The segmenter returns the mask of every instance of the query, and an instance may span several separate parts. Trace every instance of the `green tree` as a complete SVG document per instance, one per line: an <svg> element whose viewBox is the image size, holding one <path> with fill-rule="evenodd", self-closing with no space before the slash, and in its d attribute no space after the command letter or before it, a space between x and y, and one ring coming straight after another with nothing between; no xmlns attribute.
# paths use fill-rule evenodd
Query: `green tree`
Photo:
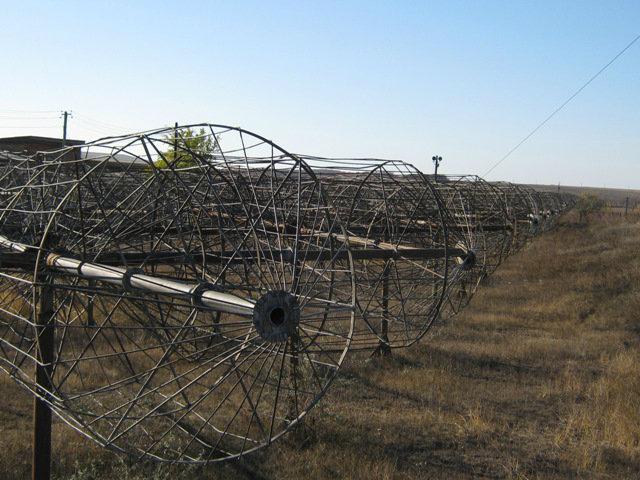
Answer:
<svg viewBox="0 0 640 480"><path fill-rule="evenodd" d="M595 213L601 210L604 206L604 201L595 194L583 193L578 200L576 204L576 208L579 214L579 222L582 222L587 219L590 214Z"/></svg>
<svg viewBox="0 0 640 480"><path fill-rule="evenodd" d="M220 151L218 140L209 132L202 128L196 131L190 128L182 128L174 130L171 134L166 135L164 139L169 147L166 151L162 153L163 158L159 158L154 164L156 168L168 168L170 164L175 168L182 168L197 165L197 158L208 158Z"/></svg>

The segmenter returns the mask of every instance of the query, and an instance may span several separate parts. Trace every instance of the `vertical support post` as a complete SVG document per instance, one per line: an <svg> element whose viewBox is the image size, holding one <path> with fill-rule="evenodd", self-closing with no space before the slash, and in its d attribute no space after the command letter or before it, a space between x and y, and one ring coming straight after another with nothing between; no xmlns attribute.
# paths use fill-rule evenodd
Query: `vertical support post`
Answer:
<svg viewBox="0 0 640 480"><path fill-rule="evenodd" d="M51 377L53 368L54 344L54 297L53 280L50 275L45 274L42 285L37 287L37 306L35 314L37 342L36 347L37 360L35 373L36 389L38 395L34 399L33 422L34 420L33 440L32 480L49 480L51 473L51 446L52 414L50 406L44 399L49 397L52 387Z"/></svg>
<svg viewBox="0 0 640 480"><path fill-rule="evenodd" d="M382 301L383 317L381 327L381 338L379 346L379 354L383 356L389 356L391 353L391 349L389 343L388 333L389 327L389 265L390 259L385 264L382 281L383 285L382 296Z"/></svg>
<svg viewBox="0 0 640 480"><path fill-rule="evenodd" d="M87 309L87 326L94 327L96 324L94 316L94 296L93 292L88 294ZM94 292L96 285L96 280L88 280L89 291Z"/></svg>
<svg viewBox="0 0 640 480"><path fill-rule="evenodd" d="M301 340L297 330L287 339L287 344L285 347L285 355L288 346L290 349L289 372L290 390L288 396L288 411L287 415L288 419L292 420L298 417L300 413L298 406L298 391L301 387L302 375L299 364L299 357L301 349ZM300 285L298 281L302 266L297 260L294 264L293 286L294 294L299 294ZM301 428L296 428L296 435L299 435L298 440L303 442L307 430L303 423Z"/></svg>
<svg viewBox="0 0 640 480"><path fill-rule="evenodd" d="M379 341L378 346L372 355L387 356L391 356L391 349L388 336L389 326L389 275L391 258L388 260L384 260L384 268L382 274L382 316ZM386 242L390 242L390 235L388 225L384 232L383 241ZM387 200L385 197L385 210L388 210Z"/></svg>
<svg viewBox="0 0 640 480"><path fill-rule="evenodd" d="M389 333L389 285L390 263L393 260L385 260L384 269L382 275L382 313L383 317L381 323L381 327L379 344L374 354L382 356L391 356L391 348L389 344L388 331ZM385 230L384 241L389 242L389 233Z"/></svg>
<svg viewBox="0 0 640 480"><path fill-rule="evenodd" d="M300 345L301 342L298 334L296 332L287 339L287 344L285 348L285 354L288 347L290 355L289 366L289 372L290 390L288 394L288 401L287 414L288 420L294 420L299 415L298 406L297 392L301 385L300 385L302 378L299 365ZM303 429L297 430L302 433Z"/></svg>
<svg viewBox="0 0 640 480"><path fill-rule="evenodd" d="M625 211L624 213L625 217L627 216L628 212L629 201L629 197L627 196L625 199Z"/></svg>

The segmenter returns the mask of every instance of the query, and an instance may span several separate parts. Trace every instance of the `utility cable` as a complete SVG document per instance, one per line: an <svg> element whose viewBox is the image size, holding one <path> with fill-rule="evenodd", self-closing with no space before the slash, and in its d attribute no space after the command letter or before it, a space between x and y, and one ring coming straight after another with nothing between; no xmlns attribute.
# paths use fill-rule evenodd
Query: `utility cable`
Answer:
<svg viewBox="0 0 640 480"><path fill-rule="evenodd" d="M488 169L483 175L485 177L505 160L541 128L552 118L559 112L579 94L591 83L622 55L634 44L640 39L640 33L620 51L605 65L558 107L541 122L527 135L510 150L499 160Z"/></svg>

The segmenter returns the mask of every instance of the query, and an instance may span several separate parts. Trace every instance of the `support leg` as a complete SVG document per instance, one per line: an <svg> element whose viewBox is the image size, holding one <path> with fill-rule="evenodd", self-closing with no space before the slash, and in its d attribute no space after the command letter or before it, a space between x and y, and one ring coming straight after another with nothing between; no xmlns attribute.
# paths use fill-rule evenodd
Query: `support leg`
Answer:
<svg viewBox="0 0 640 480"><path fill-rule="evenodd" d="M377 348L374 352L374 355L385 356L391 356L391 348L389 344L388 334L389 324L389 271L390 269L389 262L386 262L383 273L382 284L383 289L382 296L382 303L383 317L381 323L381 328L379 344Z"/></svg>
<svg viewBox="0 0 640 480"><path fill-rule="evenodd" d="M36 313L37 349L37 361L35 374L37 392L39 396L34 398L34 405L33 418L34 422L32 480L49 480L51 475L51 444L52 414L50 406L43 398L47 398L50 394L54 347L54 327L53 288L50 278L46 278L44 285L38 288L38 305Z"/></svg>

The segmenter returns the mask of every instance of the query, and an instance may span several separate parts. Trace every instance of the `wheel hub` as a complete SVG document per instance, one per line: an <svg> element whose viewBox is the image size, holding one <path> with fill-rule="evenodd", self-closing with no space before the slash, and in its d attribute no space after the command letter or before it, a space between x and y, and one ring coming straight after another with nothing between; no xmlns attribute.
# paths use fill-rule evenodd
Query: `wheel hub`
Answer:
<svg viewBox="0 0 640 480"><path fill-rule="evenodd" d="M476 253L472 250L468 250L460 266L461 269L467 271L473 269L476 263Z"/></svg>
<svg viewBox="0 0 640 480"><path fill-rule="evenodd" d="M259 335L266 341L272 343L277 343L286 341L290 336L294 334L298 326L300 315L300 308L296 297L288 292L282 291L269 291L257 300L254 308L253 319L253 323Z"/></svg>

